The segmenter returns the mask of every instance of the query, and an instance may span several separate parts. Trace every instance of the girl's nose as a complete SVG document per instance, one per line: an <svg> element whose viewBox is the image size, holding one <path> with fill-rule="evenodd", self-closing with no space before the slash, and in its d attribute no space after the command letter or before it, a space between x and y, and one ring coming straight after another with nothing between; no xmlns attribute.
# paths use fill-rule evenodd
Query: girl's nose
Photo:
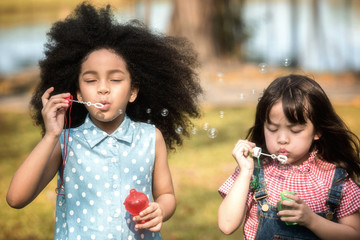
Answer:
<svg viewBox="0 0 360 240"><path fill-rule="evenodd" d="M284 133L279 133L278 138L278 140L277 138L279 144L283 145L288 143L289 140L287 135Z"/></svg>
<svg viewBox="0 0 360 240"><path fill-rule="evenodd" d="M98 93L102 94L106 94L110 92L110 89L108 83L105 81L100 81L98 87Z"/></svg>

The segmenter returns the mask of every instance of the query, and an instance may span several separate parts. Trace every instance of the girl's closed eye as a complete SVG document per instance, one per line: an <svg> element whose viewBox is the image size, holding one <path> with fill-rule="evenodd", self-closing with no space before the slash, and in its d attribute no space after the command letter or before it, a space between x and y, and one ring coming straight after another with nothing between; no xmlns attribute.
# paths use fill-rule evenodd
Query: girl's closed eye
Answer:
<svg viewBox="0 0 360 240"><path fill-rule="evenodd" d="M305 127L305 125L296 125L298 126L290 127L290 131L295 134L297 134L303 131Z"/></svg>
<svg viewBox="0 0 360 240"><path fill-rule="evenodd" d="M291 132L295 134L299 133L303 131L303 129L291 129Z"/></svg>
<svg viewBox="0 0 360 240"><path fill-rule="evenodd" d="M267 127L267 130L271 132L275 132L279 129L272 127Z"/></svg>
<svg viewBox="0 0 360 240"><path fill-rule="evenodd" d="M270 132L275 132L279 129L278 128L276 125L272 124L265 124L265 128Z"/></svg>
<svg viewBox="0 0 360 240"><path fill-rule="evenodd" d="M86 83L93 83L97 81L96 79L88 79L84 80Z"/></svg>

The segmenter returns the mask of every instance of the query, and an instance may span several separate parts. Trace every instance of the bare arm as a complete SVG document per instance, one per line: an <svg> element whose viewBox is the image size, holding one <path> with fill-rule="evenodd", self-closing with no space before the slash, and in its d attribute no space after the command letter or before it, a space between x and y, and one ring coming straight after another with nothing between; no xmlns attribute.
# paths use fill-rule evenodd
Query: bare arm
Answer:
<svg viewBox="0 0 360 240"><path fill-rule="evenodd" d="M312 224L307 227L312 231L319 237L322 239L341 239L356 240L360 239L360 213L355 213L339 220L339 223L332 222L322 217L316 217L313 222L312 220Z"/></svg>
<svg viewBox="0 0 360 240"><path fill-rule="evenodd" d="M218 225L221 231L226 234L230 234L237 230L242 223L244 219L247 209L246 205L250 182L251 177L253 172L254 164L253 159L247 155L250 151L251 153L253 144L246 141L240 140L236 145L234 149L232 154L239 166L240 170L239 174L232 187L228 195L224 199L221 204L218 210Z"/></svg>
<svg viewBox="0 0 360 240"><path fill-rule="evenodd" d="M176 207L176 201L173 187L172 180L167 158L167 151L164 139L160 131L156 128L156 142L155 159L155 163L153 175L153 194L155 202L151 203L149 207L140 213L140 216L135 217L135 221L143 220L147 220L152 219L144 224L137 224L135 228L146 228L152 231L160 231L163 222L167 220L172 216L175 211Z"/></svg>
<svg viewBox="0 0 360 240"><path fill-rule="evenodd" d="M14 175L7 193L7 201L10 206L16 208L23 208L35 199L36 197L51 180L55 176L56 172L59 167L61 158L60 146L58 139L52 138L49 136L45 136L37 145L21 165Z"/></svg>
<svg viewBox="0 0 360 240"><path fill-rule="evenodd" d="M50 94L53 90L53 88L49 88L43 95L42 100L44 108L43 108L42 112L46 128L46 132L44 136L18 169L14 175L9 187L6 200L10 206L16 208L20 208L24 207L36 198L36 197L51 180L55 175L61 163L61 151L59 139L64 123L64 116L68 103L64 98L70 95L68 94L60 94L50 98Z"/></svg>

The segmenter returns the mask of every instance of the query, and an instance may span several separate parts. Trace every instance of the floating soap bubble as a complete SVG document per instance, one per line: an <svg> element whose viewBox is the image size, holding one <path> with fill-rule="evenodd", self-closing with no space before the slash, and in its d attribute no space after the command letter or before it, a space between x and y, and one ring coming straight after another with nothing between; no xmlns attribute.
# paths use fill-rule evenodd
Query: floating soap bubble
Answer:
<svg viewBox="0 0 360 240"><path fill-rule="evenodd" d="M219 114L220 114L220 118L224 118L224 111L220 111Z"/></svg>
<svg viewBox="0 0 360 240"><path fill-rule="evenodd" d="M123 114L123 110L121 109L119 109L119 114Z"/></svg>
<svg viewBox="0 0 360 240"><path fill-rule="evenodd" d="M149 124L151 124L151 119L148 119L147 122Z"/></svg>
<svg viewBox="0 0 360 240"><path fill-rule="evenodd" d="M240 100L243 100L244 98L244 93L240 93L239 96Z"/></svg>
<svg viewBox="0 0 360 240"><path fill-rule="evenodd" d="M147 114L150 114L151 112L151 108L148 108L146 111Z"/></svg>
<svg viewBox="0 0 360 240"><path fill-rule="evenodd" d="M207 131L206 130L208 129L209 125L209 123L205 122L203 126L203 130Z"/></svg>
<svg viewBox="0 0 360 240"><path fill-rule="evenodd" d="M207 132L208 137L213 139L217 137L216 136L218 135L218 133L217 129L213 128L210 128Z"/></svg>
<svg viewBox="0 0 360 240"><path fill-rule="evenodd" d="M223 81L223 73L222 72L218 72L217 75L219 84L220 83L224 82Z"/></svg>
<svg viewBox="0 0 360 240"><path fill-rule="evenodd" d="M291 65L291 60L289 58L285 58L283 61L283 66L287 67Z"/></svg>
<svg viewBox="0 0 360 240"><path fill-rule="evenodd" d="M193 127L191 131L193 135L194 133L194 135L197 134L197 128L195 127Z"/></svg>
<svg viewBox="0 0 360 240"><path fill-rule="evenodd" d="M252 94L255 95L256 94L256 90L254 89L252 89Z"/></svg>
<svg viewBox="0 0 360 240"><path fill-rule="evenodd" d="M259 72L262 73L266 73L268 68L268 65L265 63L261 63L257 66L259 67Z"/></svg>
<svg viewBox="0 0 360 240"><path fill-rule="evenodd" d="M176 128L175 131L177 134L181 134L183 130L184 129L180 126Z"/></svg>
<svg viewBox="0 0 360 240"><path fill-rule="evenodd" d="M165 108L161 110L161 115L164 117L168 116L169 113L168 109Z"/></svg>

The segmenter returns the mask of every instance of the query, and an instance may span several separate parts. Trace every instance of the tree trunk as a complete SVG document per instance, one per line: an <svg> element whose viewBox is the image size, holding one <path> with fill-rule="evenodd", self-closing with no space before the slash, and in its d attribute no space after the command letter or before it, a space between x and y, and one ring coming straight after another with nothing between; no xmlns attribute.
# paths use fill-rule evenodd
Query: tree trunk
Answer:
<svg viewBox="0 0 360 240"><path fill-rule="evenodd" d="M208 58L211 58L215 56L214 44L213 40L211 36L211 13L214 0L193 0L189 1L179 0L174 0L173 2L174 6L170 26L168 30L168 34L178 36L185 37L189 39L194 45L195 49L197 50L202 61Z"/></svg>
<svg viewBox="0 0 360 240"><path fill-rule="evenodd" d="M198 52L202 62L209 60L215 57L241 56L241 43L245 38L243 23L241 19L241 9L244 0L193 0L189 1L179 0L173 0L173 12L168 31L168 34L176 36L186 37L193 43L195 48Z"/></svg>

